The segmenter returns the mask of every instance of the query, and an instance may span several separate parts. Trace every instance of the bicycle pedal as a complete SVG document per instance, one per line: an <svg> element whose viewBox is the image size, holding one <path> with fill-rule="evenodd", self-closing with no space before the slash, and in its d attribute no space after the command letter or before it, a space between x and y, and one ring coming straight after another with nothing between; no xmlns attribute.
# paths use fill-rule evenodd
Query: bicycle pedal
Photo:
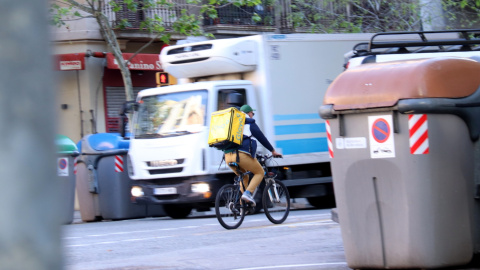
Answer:
<svg viewBox="0 0 480 270"><path fill-rule="evenodd" d="M255 213L255 206L250 206L246 208L246 214Z"/></svg>

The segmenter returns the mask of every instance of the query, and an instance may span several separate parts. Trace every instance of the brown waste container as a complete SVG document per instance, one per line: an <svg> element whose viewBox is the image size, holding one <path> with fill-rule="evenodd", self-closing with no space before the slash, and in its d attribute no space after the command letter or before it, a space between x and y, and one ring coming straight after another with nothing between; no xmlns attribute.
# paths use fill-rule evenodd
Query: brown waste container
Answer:
<svg viewBox="0 0 480 270"><path fill-rule="evenodd" d="M348 267L356 269L367 268L393 269L398 268L433 268L468 264L480 247L479 201L474 197L478 186L479 149L478 144L480 121L480 63L470 59L454 58L433 58L428 59L369 64L350 69L338 76L328 89L320 113L322 118L326 119L336 203Z"/></svg>

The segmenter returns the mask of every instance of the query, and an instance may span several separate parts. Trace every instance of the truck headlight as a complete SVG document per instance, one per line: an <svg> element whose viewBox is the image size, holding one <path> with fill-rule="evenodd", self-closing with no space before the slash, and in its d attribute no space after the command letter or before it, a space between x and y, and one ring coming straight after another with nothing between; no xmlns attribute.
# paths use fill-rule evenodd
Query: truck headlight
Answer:
<svg viewBox="0 0 480 270"><path fill-rule="evenodd" d="M134 197L142 197L144 194L143 189L141 187L137 186L132 186L131 191L131 195Z"/></svg>
<svg viewBox="0 0 480 270"><path fill-rule="evenodd" d="M205 193L210 191L210 188L208 184L200 182L201 183L195 183L191 185L191 191L194 193Z"/></svg>

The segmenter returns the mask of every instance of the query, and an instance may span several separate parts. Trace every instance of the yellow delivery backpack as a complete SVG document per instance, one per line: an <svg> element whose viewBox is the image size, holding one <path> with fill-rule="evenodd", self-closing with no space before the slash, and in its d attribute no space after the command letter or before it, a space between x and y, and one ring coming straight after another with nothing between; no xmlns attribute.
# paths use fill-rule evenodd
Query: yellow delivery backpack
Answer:
<svg viewBox="0 0 480 270"><path fill-rule="evenodd" d="M231 108L222 110L214 112L211 115L210 127L209 132L208 143L210 147L214 147L220 150L223 150L237 147L241 145L243 141L243 131L245 123L245 113L233 107Z"/></svg>

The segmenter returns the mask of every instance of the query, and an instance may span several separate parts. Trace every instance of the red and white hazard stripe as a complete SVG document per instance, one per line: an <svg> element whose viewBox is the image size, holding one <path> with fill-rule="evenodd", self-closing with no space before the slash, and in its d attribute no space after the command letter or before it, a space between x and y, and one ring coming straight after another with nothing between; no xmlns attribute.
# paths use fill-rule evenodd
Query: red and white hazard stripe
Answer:
<svg viewBox="0 0 480 270"><path fill-rule="evenodd" d="M119 155L116 155L115 158L115 172L122 172L124 171L124 167L123 156Z"/></svg>
<svg viewBox="0 0 480 270"><path fill-rule="evenodd" d="M326 120L325 123L326 127L327 139L328 143L329 157L332 158L334 157L333 148L331 133L330 124L328 120Z"/></svg>
<svg viewBox="0 0 480 270"><path fill-rule="evenodd" d="M75 157L74 160L74 173L76 176L77 172L77 165L78 157Z"/></svg>
<svg viewBox="0 0 480 270"><path fill-rule="evenodd" d="M426 114L418 114L414 115L409 115L408 122L409 128L409 132L410 138L409 136L410 150L411 154L429 154L428 126L428 122Z"/></svg>

